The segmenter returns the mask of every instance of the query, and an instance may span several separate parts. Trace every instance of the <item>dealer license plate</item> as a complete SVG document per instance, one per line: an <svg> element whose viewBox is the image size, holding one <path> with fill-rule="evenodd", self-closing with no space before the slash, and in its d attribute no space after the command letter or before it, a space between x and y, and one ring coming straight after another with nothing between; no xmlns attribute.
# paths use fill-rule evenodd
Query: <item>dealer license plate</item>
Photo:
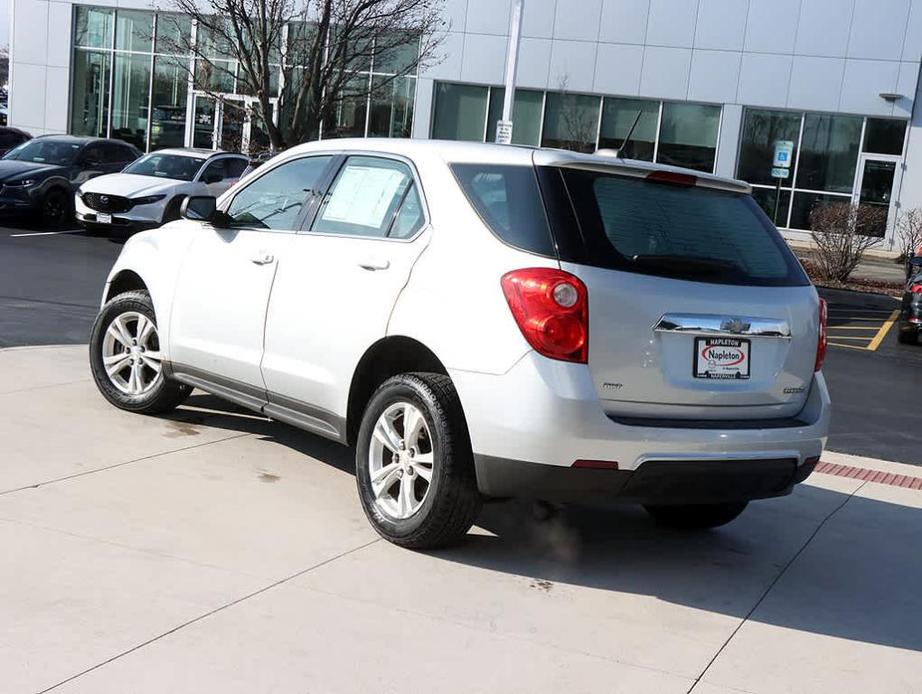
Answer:
<svg viewBox="0 0 922 694"><path fill-rule="evenodd" d="M104 213L97 213L97 222L103 224L112 224L112 215Z"/></svg>
<svg viewBox="0 0 922 694"><path fill-rule="evenodd" d="M750 341L745 339L714 337L699 337L695 339L694 366L693 374L695 378L710 379L723 379L740 380L750 378Z"/></svg>

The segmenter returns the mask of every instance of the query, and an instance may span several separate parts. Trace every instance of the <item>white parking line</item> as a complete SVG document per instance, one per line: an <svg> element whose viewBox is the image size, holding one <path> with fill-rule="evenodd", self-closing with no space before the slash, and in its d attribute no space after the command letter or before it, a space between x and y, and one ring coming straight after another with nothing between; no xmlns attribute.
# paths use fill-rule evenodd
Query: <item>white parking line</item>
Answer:
<svg viewBox="0 0 922 694"><path fill-rule="evenodd" d="M55 231L47 232L33 232L16 234L12 234L8 235L12 238L21 237L52 235L79 233L83 230L76 230Z"/></svg>

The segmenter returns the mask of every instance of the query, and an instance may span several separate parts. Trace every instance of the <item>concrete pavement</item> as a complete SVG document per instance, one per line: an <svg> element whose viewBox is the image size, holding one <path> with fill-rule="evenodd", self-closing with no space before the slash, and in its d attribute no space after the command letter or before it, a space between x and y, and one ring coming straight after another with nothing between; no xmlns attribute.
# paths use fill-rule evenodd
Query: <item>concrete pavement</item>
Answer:
<svg viewBox="0 0 922 694"><path fill-rule="evenodd" d="M0 692L462 692L811 692L922 692L922 590L922 491L818 473L788 498L755 503L735 524L711 533L688 535L656 528L639 508L572 508L545 523L536 521L525 503L490 504L464 546L426 554L401 550L377 539L366 523L355 495L351 451L195 393L181 410L166 418L148 418L116 411L97 396L86 366L85 346L0 349L0 623ZM917 476L919 468L829 453L826 461Z"/></svg>

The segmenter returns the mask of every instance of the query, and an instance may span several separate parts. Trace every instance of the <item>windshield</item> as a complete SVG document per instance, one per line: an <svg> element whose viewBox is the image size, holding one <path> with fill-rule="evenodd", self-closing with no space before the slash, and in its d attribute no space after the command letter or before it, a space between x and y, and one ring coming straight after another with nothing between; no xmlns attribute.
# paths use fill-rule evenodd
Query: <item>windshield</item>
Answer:
<svg viewBox="0 0 922 694"><path fill-rule="evenodd" d="M205 159L185 156L153 153L141 158L124 169L124 173L187 181L191 181L204 163Z"/></svg>
<svg viewBox="0 0 922 694"><path fill-rule="evenodd" d="M59 140L41 139L33 139L22 144L8 152L2 159L16 160L55 165L67 165L72 164L81 148L81 142L64 142Z"/></svg>
<svg viewBox="0 0 922 694"><path fill-rule="evenodd" d="M724 284L771 286L805 286L809 281L779 234L750 195L695 186L683 186L620 175L583 170L561 170L593 263L621 270Z"/></svg>

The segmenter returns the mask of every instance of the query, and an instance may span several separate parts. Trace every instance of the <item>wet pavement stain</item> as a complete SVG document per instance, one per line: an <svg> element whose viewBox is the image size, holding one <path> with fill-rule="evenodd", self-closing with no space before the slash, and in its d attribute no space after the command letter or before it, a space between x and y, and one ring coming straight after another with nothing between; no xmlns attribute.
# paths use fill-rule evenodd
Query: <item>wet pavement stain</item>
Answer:
<svg viewBox="0 0 922 694"><path fill-rule="evenodd" d="M164 435L168 438L176 438L186 436L192 436L199 435L201 432L198 426L189 422L173 420L170 420L166 422L168 431Z"/></svg>
<svg viewBox="0 0 922 694"><path fill-rule="evenodd" d="M282 478L278 475L273 474L265 472L260 472L259 477L260 481L267 483L275 483Z"/></svg>

